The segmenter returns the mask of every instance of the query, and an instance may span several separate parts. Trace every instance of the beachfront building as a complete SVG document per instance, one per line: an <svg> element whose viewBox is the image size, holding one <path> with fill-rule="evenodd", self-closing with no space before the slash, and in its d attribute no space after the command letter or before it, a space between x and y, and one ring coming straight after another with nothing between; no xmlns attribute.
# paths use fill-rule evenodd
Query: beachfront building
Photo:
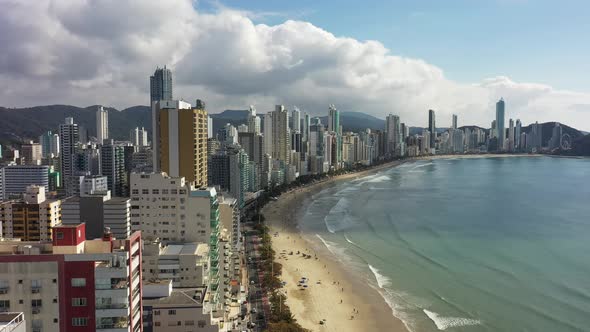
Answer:
<svg viewBox="0 0 590 332"><path fill-rule="evenodd" d="M8 201L0 203L0 225L2 229L1 235L6 238L10 238L19 239L23 241L51 241L52 228L61 223L61 201L56 199L46 199L45 192L45 188L41 186L32 185L27 187L26 192L23 198L19 200Z"/></svg>
<svg viewBox="0 0 590 332"><path fill-rule="evenodd" d="M171 280L144 281L143 296L143 332L184 332L188 331L211 332L218 332L220 329L218 325L212 323L210 315L205 312L204 307L204 302L206 295L206 287L200 287L173 289Z"/></svg>
<svg viewBox="0 0 590 332"><path fill-rule="evenodd" d="M141 308L142 304L141 263L141 239L139 231L126 239L116 240L106 231L101 238L93 240L85 240L85 224L69 226L59 225L53 227L52 242L42 242L18 241L7 239L0 241L0 299L4 310L15 312L23 312L26 318L26 331L121 331L137 332L142 331Z"/></svg>
<svg viewBox="0 0 590 332"><path fill-rule="evenodd" d="M208 285L207 308L215 315L223 314L223 305L222 290L220 286L220 253L220 240L219 236L220 228L219 204L215 188L208 188L198 189L193 185L186 181L184 177L171 177L163 173L142 174L131 173L131 227L133 231L139 230L147 238L158 238L163 245L179 243L201 243L209 245L207 276L204 283Z"/></svg>
<svg viewBox="0 0 590 332"><path fill-rule="evenodd" d="M173 286L182 288L191 287L202 287L205 283L208 260L208 254L209 248L206 243L186 243L164 244L158 239L145 238L144 241L143 258L142 263L143 281L151 281L168 279L172 281Z"/></svg>
<svg viewBox="0 0 590 332"><path fill-rule="evenodd" d="M153 169L157 172L165 172L173 177L184 177L187 181L194 182L197 187L207 187L207 114L204 103L198 99L196 104L193 108L190 103L176 100L161 100L153 102L152 106L153 140Z"/></svg>

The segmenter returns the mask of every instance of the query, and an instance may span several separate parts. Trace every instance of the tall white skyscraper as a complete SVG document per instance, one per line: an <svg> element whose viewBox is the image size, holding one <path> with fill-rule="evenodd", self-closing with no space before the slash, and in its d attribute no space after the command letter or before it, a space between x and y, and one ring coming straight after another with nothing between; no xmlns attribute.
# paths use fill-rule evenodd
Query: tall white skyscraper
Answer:
<svg viewBox="0 0 590 332"><path fill-rule="evenodd" d="M452 127L453 129L457 129L458 128L457 124L458 120L458 118L456 114L453 114L452 117Z"/></svg>
<svg viewBox="0 0 590 332"><path fill-rule="evenodd" d="M131 130L130 135L130 140L133 145L137 147L143 147L148 146L148 143L147 130L142 127L141 128L137 127L136 128Z"/></svg>
<svg viewBox="0 0 590 332"><path fill-rule="evenodd" d="M248 128L248 132L254 133L256 134L260 134L261 128L261 119L256 114L256 110L254 106L250 105L248 117L248 125L247 123Z"/></svg>
<svg viewBox="0 0 590 332"><path fill-rule="evenodd" d="M303 124L302 140L306 142L309 141L310 125L310 117L308 113L304 111Z"/></svg>
<svg viewBox="0 0 590 332"><path fill-rule="evenodd" d="M401 124L399 116L390 114L386 118L386 125L387 145L387 149L389 153L394 154L400 149L400 145L402 141L402 137Z"/></svg>
<svg viewBox="0 0 590 332"><path fill-rule="evenodd" d="M264 153L270 155L268 156L272 156L273 146L273 112L267 112L264 117Z"/></svg>
<svg viewBox="0 0 590 332"><path fill-rule="evenodd" d="M208 130L208 138L213 138L213 122L211 117L209 116L207 116Z"/></svg>
<svg viewBox="0 0 590 332"><path fill-rule="evenodd" d="M108 111L106 110L101 106L99 106L97 111L96 114L96 119L97 139L99 144L103 144L103 140L108 139L109 134L108 127Z"/></svg>
<svg viewBox="0 0 590 332"><path fill-rule="evenodd" d="M301 118L301 114L300 110L296 107L295 106L292 112L292 127L293 131L300 132L301 132L301 124L300 126Z"/></svg>
<svg viewBox="0 0 590 332"><path fill-rule="evenodd" d="M502 97L496 104L496 134L498 145L498 150L502 149L505 139L505 103Z"/></svg>

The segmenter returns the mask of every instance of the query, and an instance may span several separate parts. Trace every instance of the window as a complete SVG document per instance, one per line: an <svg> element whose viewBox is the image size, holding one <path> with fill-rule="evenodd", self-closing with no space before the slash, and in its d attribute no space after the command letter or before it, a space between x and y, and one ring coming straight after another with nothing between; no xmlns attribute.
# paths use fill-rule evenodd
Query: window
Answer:
<svg viewBox="0 0 590 332"><path fill-rule="evenodd" d="M33 290L40 289L41 287L41 280L31 280L31 287Z"/></svg>
<svg viewBox="0 0 590 332"><path fill-rule="evenodd" d="M76 307L85 306L87 305L87 299L85 298L72 298L72 306Z"/></svg>
<svg viewBox="0 0 590 332"><path fill-rule="evenodd" d="M133 189L132 192L133 195L138 195L139 194L139 190L137 189Z"/></svg>
<svg viewBox="0 0 590 332"><path fill-rule="evenodd" d="M71 286L74 287L85 287L86 285L86 279L84 278L72 278L71 281Z"/></svg>
<svg viewBox="0 0 590 332"><path fill-rule="evenodd" d="M73 318L72 319L72 326L87 326L88 320L88 318L86 317L75 317Z"/></svg>
<svg viewBox="0 0 590 332"><path fill-rule="evenodd" d="M160 315L160 311L159 310L155 310L153 311L154 315Z"/></svg>
<svg viewBox="0 0 590 332"><path fill-rule="evenodd" d="M142 189L142 194L144 195L148 195L149 194L149 190L147 189Z"/></svg>
<svg viewBox="0 0 590 332"><path fill-rule="evenodd" d="M194 326L194 320L187 320L189 321L185 321L185 326Z"/></svg>
<svg viewBox="0 0 590 332"><path fill-rule="evenodd" d="M152 194L156 195L159 194L159 189L152 189Z"/></svg>
<svg viewBox="0 0 590 332"><path fill-rule="evenodd" d="M159 322L154 322L154 326L160 327L159 326L162 324Z"/></svg>
<svg viewBox="0 0 590 332"><path fill-rule="evenodd" d="M59 240L61 240L65 237L64 236L63 232L58 232L56 234L56 238Z"/></svg>
<svg viewBox="0 0 590 332"><path fill-rule="evenodd" d="M176 310L168 310L168 315L176 315Z"/></svg>
<svg viewBox="0 0 590 332"><path fill-rule="evenodd" d="M206 325L206 321L204 320L199 320L198 323L198 327L201 328L205 327Z"/></svg>
<svg viewBox="0 0 590 332"><path fill-rule="evenodd" d="M42 306L42 300L40 299L33 299L31 302L32 307L34 308L38 308Z"/></svg>
<svg viewBox="0 0 590 332"><path fill-rule="evenodd" d="M23 304L24 302L21 298L19 301L19 304Z"/></svg>
<svg viewBox="0 0 590 332"><path fill-rule="evenodd" d="M164 195L168 195L169 192L168 189L162 189L162 194Z"/></svg>
<svg viewBox="0 0 590 332"><path fill-rule="evenodd" d="M0 300L0 311L7 311L9 309L10 305L10 301L8 300Z"/></svg>
<svg viewBox="0 0 590 332"><path fill-rule="evenodd" d="M171 189L170 193L174 195L178 194L177 193L177 189Z"/></svg>

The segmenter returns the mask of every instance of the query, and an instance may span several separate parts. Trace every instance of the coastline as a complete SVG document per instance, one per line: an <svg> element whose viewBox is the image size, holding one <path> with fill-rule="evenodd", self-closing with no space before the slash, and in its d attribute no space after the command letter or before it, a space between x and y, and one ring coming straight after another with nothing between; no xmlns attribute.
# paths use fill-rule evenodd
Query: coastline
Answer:
<svg viewBox="0 0 590 332"><path fill-rule="evenodd" d="M449 155L427 156L388 162L363 171L337 176L288 191L282 194L278 200L268 203L262 210L272 235L272 246L276 253L276 262L282 264L282 272L281 279L287 283L282 290L287 296L287 304L301 326L312 331L336 331L340 332L355 331L409 331L403 321L395 317L392 310L378 291L365 281L350 274L334 254L316 241L304 238L313 234L302 234L298 228L297 220L312 196L337 182L351 180L363 177L410 162L439 159L507 158L512 157L540 157L544 155L516 154L483 154L479 155ZM309 278L308 287L303 290L297 286L302 277ZM296 256L297 251L312 255L311 259L303 258L301 254ZM325 319L325 324L319 323Z"/></svg>
<svg viewBox="0 0 590 332"><path fill-rule="evenodd" d="M367 331L381 331L404 332L408 331L401 320L393 316L391 309L379 293L365 282L351 275L337 259L325 248L317 249L315 244L305 239L297 228L297 211L302 212L301 206L314 194L338 182L363 177L407 162L402 160L385 163L363 171L336 176L310 185L292 190L281 195L278 201L268 203L262 210L273 237L272 246L276 253L276 262L282 264L282 279L287 284L282 290L287 296L287 305L301 326L312 331L336 331L340 332ZM302 277L309 278L308 287L302 290L297 286ZM296 254L297 252L309 254L313 257L308 259ZM320 321L325 319L324 324L320 325Z"/></svg>

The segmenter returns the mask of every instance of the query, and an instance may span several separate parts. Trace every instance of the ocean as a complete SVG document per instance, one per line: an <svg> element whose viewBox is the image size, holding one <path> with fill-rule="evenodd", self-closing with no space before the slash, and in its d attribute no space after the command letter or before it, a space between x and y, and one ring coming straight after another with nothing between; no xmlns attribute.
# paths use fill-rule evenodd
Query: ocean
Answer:
<svg viewBox="0 0 590 332"><path fill-rule="evenodd" d="M576 159L541 157L516 157L510 158L441 159L408 163L356 180L341 182L314 195L299 216L299 228L308 239L326 247L355 275L365 280L380 293L392 310L392 314L403 320L410 331L525 331L546 332L590 331L590 159Z"/></svg>

